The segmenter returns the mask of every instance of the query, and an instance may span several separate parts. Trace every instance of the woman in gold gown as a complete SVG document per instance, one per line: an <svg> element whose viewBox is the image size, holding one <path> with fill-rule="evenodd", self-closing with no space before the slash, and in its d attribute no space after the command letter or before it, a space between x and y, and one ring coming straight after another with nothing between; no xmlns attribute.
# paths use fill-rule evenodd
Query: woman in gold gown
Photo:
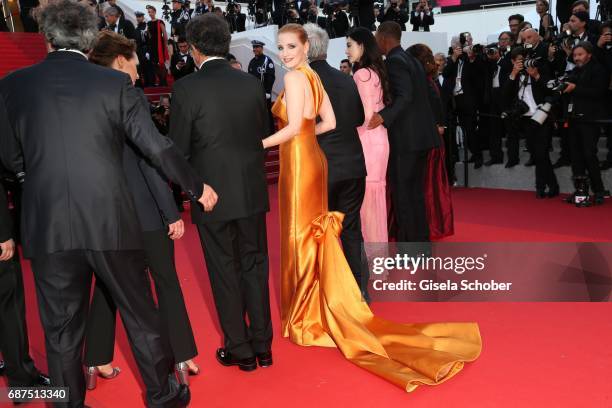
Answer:
<svg viewBox="0 0 612 408"><path fill-rule="evenodd" d="M280 130L263 141L265 148L280 144L280 165L279 194L281 241L281 305L282 335L298 345L338 347L348 360L409 391L422 384L435 385L449 379L461 370L465 362L475 360L481 352L481 339L477 323L434 323L402 324L386 321L373 315L368 305L362 300L361 293L345 258L338 237L341 229L343 214L327 211L327 161L317 142L316 135L335 128L335 117L328 97L317 74L307 64L308 41L306 33L301 25L289 24L278 30L278 47L281 60L289 70L284 79L285 89L272 108Z"/></svg>

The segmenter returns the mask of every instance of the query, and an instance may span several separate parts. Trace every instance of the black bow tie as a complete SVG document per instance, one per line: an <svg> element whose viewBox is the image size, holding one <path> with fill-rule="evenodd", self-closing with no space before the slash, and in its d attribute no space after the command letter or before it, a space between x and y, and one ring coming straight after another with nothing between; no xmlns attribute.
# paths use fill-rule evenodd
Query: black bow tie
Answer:
<svg viewBox="0 0 612 408"><path fill-rule="evenodd" d="M113 31L116 29L117 25L116 24L112 24L108 26L109 31L110 30L114 30Z"/></svg>

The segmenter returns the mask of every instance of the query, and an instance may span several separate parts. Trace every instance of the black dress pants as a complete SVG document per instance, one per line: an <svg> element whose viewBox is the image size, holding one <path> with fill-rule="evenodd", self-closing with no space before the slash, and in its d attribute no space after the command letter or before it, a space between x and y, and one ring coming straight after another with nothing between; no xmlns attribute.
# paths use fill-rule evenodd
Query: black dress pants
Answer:
<svg viewBox="0 0 612 408"><path fill-rule="evenodd" d="M572 172L574 176L585 176L588 170L591 187L594 193L602 193L604 189L597 153L597 145L600 134L600 127L596 124L592 124L576 122L570 122L569 135Z"/></svg>
<svg viewBox="0 0 612 408"><path fill-rule="evenodd" d="M175 364L191 359L197 355L197 348L176 270L174 260L174 243L167 235L165 230L143 232L143 240L145 249L146 263L153 279L157 295L159 315L162 322L163 336L167 338ZM110 363L113 359L115 339L116 313L116 306L108 289L101 280L96 279L96 284L90 308L90 313L87 324L85 355L84 362L86 366L98 366Z"/></svg>
<svg viewBox="0 0 612 408"><path fill-rule="evenodd" d="M517 133L513 136L518 137L521 135L525 136L531 147L531 153L535 163L535 168L536 190L540 191L544 191L548 185L549 188L557 188L558 184L550 158L550 154L549 149L551 133L551 125L548 121L541 125L527 117L524 116L516 120L517 128Z"/></svg>
<svg viewBox="0 0 612 408"><path fill-rule="evenodd" d="M29 343L26 322L23 277L17 253L11 260L0 262L0 348L2 352L5 364L5 371L8 381L8 385L12 387L23 387L32 386L38 378L39 374L29 354Z"/></svg>
<svg viewBox="0 0 612 408"><path fill-rule="evenodd" d="M503 161L502 140L505 134L505 128L503 119L496 117L487 117L486 121L488 124L489 153L492 160L499 161ZM487 110L489 114L498 116L502 113L501 100L501 93L500 88L493 88L492 90L491 103Z"/></svg>
<svg viewBox="0 0 612 408"><path fill-rule="evenodd" d="M424 184L427 161L428 151L417 151L403 154L390 154L389 170L394 213L398 228L397 237L398 242L430 242L429 226L426 214Z"/></svg>
<svg viewBox="0 0 612 408"><path fill-rule="evenodd" d="M463 131L464 137L464 141L473 157L478 158L482 158L482 152L480 140L478 139L479 134L476 130L477 117L476 112L476 107L475 103L469 95L462 94L455 96L456 115L457 113L459 124Z"/></svg>
<svg viewBox="0 0 612 408"><path fill-rule="evenodd" d="M176 403L179 387L163 348L160 332L160 320L154 304L145 265L144 252L139 250L106 251L71 250L36 256L31 260L36 284L40 317L44 328L49 374L53 385L69 387L70 403L56 406L83 407L85 398L85 380L81 358L88 311L92 273L105 284L118 307L130 341L130 345L146 388L146 398L148 407L173 407Z"/></svg>
<svg viewBox="0 0 612 408"><path fill-rule="evenodd" d="M272 327L270 315L269 289L268 285L269 263L268 257L265 212L244 218L228 221L212 222L197 225L202 245L219 320L224 337L224 348L239 359L251 358L256 353L263 353L270 350L272 341ZM248 316L249 325L246 321L245 314Z"/></svg>
<svg viewBox="0 0 612 408"><path fill-rule="evenodd" d="M363 292L367 287L369 277L367 263L363 246L363 238L361 226L360 211L364 199L366 182L364 177L360 178L344 180L328 183L328 207L330 211L338 211L345 215L343 222L343 228L340 236L345 256L357 283Z"/></svg>

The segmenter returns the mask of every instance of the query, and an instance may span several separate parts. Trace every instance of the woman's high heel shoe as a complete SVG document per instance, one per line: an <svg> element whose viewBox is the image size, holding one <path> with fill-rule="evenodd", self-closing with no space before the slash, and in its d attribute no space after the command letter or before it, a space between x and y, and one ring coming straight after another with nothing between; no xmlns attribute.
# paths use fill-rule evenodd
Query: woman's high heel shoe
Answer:
<svg viewBox="0 0 612 408"><path fill-rule="evenodd" d="M199 367L194 364L195 368L191 368L186 362L181 362L177 364L176 363L175 368L179 382L180 384L189 385L189 375L198 375L200 371Z"/></svg>
<svg viewBox="0 0 612 408"><path fill-rule="evenodd" d="M104 374L97 368L99 367L87 367L86 378L86 385L88 390L94 390L97 386L97 377L101 377L105 379L112 379L118 376L121 371L119 367L113 367L113 370L111 374Z"/></svg>

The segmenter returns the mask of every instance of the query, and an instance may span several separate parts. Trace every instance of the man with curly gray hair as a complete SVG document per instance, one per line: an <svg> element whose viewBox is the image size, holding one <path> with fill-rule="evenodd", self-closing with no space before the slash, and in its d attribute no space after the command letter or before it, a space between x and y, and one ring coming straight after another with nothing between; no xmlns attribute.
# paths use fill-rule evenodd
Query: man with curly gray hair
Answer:
<svg viewBox="0 0 612 408"><path fill-rule="evenodd" d="M97 33L95 12L89 5L68 0L52 0L35 12L50 53L42 63L15 72L0 81L0 158L8 169L23 176L22 227L24 256L30 258L36 283L40 316L45 332L49 372L53 386L69 387L70 401L67 406L80 407L84 406L86 386L81 358L93 271L108 289L119 310L146 389L147 407L171 407L188 405L190 397L188 386L178 385L167 357L145 267L141 230L123 169L123 151L126 139L171 180L181 185L194 204L200 202L208 212L216 205L217 195L189 165L171 141L158 133L141 94L135 89L129 76L118 71L89 63L85 54L91 48Z"/></svg>

